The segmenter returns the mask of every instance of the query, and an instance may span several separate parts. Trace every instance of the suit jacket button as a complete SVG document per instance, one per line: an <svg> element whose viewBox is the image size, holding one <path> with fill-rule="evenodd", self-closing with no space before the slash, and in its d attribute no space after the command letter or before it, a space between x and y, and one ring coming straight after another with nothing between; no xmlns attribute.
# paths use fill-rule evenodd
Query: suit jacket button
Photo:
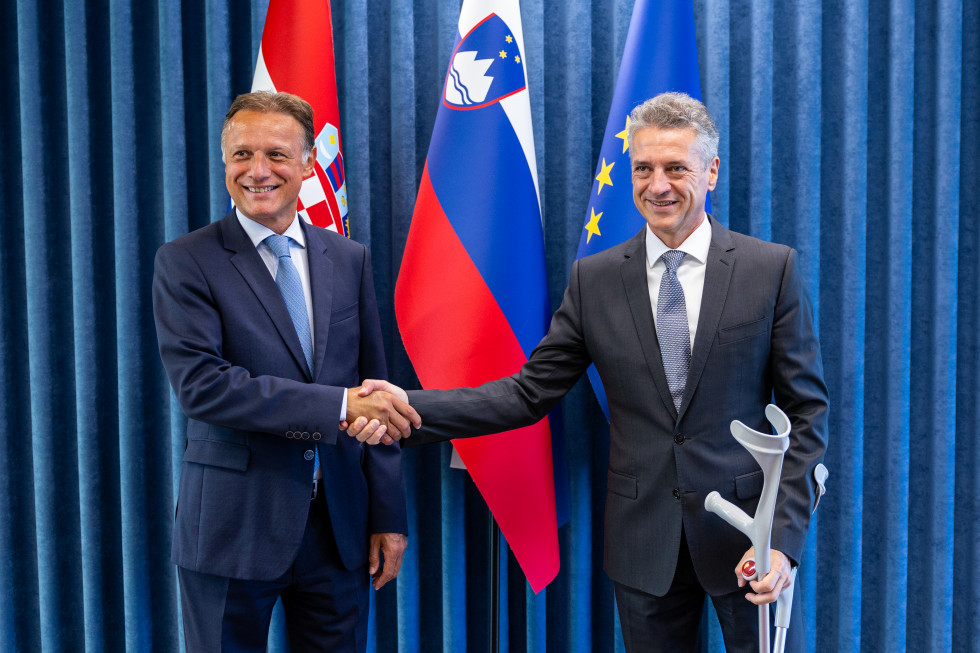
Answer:
<svg viewBox="0 0 980 653"><path fill-rule="evenodd" d="M309 439L310 437L310 436L309 432L304 431L303 433L302 431L302 439Z"/></svg>
<svg viewBox="0 0 980 653"><path fill-rule="evenodd" d="M292 431L288 431L285 433L285 437L291 439L294 437L294 432Z"/></svg>
<svg viewBox="0 0 980 653"><path fill-rule="evenodd" d="M313 439L316 441L320 440L322 436L321 435L318 431L312 434Z"/></svg>
<svg viewBox="0 0 980 653"><path fill-rule="evenodd" d="M308 450L304 452L304 459L308 461L310 461L314 459L314 454L313 450Z"/></svg>
<svg viewBox="0 0 980 653"><path fill-rule="evenodd" d="M674 498L680 499L680 492L678 488L674 488L672 492Z"/></svg>
<svg viewBox="0 0 980 653"><path fill-rule="evenodd" d="M685 441L684 435L679 433L674 435L674 442L679 445L684 443Z"/></svg>

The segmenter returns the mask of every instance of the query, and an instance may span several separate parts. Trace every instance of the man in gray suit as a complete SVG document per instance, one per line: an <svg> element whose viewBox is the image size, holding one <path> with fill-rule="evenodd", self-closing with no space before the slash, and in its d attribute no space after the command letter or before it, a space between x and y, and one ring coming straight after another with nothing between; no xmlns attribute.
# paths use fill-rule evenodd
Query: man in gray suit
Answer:
<svg viewBox="0 0 980 653"><path fill-rule="evenodd" d="M518 374L471 389L409 392L409 399L422 418L422 427L411 438L422 443L509 430L541 420L594 362L605 388L610 410L610 450L605 513L604 568L614 583L627 651L696 651L705 593L713 600L728 651L757 651L757 604L771 603L790 582L790 569L800 562L817 490L811 472L823 457L827 439L828 397L811 309L798 269L796 251L729 231L705 213L706 193L715 187L719 168L717 128L702 103L685 95L668 93L649 100L632 111L629 131L634 201L648 226L627 242L575 262L562 304L553 317L550 330ZM753 553L743 535L703 508L706 495L714 490L752 515L762 488L763 474L753 459L730 435L729 424L735 418L758 430L770 430L763 409L772 400L788 414L793 426L773 522L771 572L746 591L738 569ZM391 434L378 436L372 423L360 418L347 431L361 440L391 442ZM803 650L803 622L797 615L788 635L788 650ZM368 387L393 390L380 382Z"/></svg>

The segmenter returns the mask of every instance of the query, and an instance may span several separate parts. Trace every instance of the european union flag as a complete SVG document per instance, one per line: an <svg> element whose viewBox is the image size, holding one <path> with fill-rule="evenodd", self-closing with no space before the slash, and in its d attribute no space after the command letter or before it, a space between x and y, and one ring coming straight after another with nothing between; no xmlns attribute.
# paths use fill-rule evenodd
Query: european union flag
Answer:
<svg viewBox="0 0 980 653"><path fill-rule="evenodd" d="M701 98L698 62L692 4L685 0L637 0L633 10L618 78L605 131L584 226L576 258L596 253L618 244L635 235L646 224L633 203L630 158L627 141L628 117L632 109L644 101L661 93L671 91L683 92L697 99ZM608 419L608 407L604 391L594 366L589 369L589 375L600 403Z"/></svg>

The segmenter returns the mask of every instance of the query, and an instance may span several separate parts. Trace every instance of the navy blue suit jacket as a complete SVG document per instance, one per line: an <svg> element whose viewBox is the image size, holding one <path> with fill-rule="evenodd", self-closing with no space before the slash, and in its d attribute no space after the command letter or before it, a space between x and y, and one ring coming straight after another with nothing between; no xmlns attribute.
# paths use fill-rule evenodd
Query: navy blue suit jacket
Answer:
<svg viewBox="0 0 980 653"><path fill-rule="evenodd" d="M575 262L561 307L554 314L549 331L518 374L472 389L409 392L410 400L422 418L422 427L408 442L421 443L462 436L510 430L541 419L594 362L605 388L610 409L610 449L605 510L604 569L613 580L658 596L665 594L674 576L683 525L697 577L707 592L717 595L737 590L734 568L750 542L741 533L704 509L705 496L714 489L752 515L762 488L762 472L752 457L730 434L729 423L737 418L756 430L771 432L763 411L772 399L790 418L793 426L774 517L772 546L799 562L816 496L812 470L823 457L827 439L828 398L811 308L791 248L734 233L712 220L712 239L706 263L702 304L685 391L679 411L675 409L664 372L647 282L644 228L634 239Z"/></svg>
<svg viewBox="0 0 980 653"><path fill-rule="evenodd" d="M306 525L314 469L313 448L318 446L323 474L322 484L338 549L345 567L355 569L366 564L369 534L385 532L408 533L399 447L365 447L337 430L344 392L364 379L387 377L369 255L364 245L302 222L307 243L314 321L314 371L308 368L290 316L273 277L232 211L222 220L163 245L156 255L153 289L154 311L161 358L179 403L188 418L172 550L173 562L186 569L234 578L269 581L280 576L295 559Z"/></svg>

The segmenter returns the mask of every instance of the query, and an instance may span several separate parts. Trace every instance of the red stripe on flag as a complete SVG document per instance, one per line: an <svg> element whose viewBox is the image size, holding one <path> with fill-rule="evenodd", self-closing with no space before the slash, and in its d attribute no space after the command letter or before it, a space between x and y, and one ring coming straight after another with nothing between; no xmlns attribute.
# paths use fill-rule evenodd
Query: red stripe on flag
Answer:
<svg viewBox="0 0 980 653"><path fill-rule="evenodd" d="M513 330L453 229L433 190L426 166L422 178L395 292L396 316L405 346L424 388L447 388L475 385L517 372L526 359ZM455 447L496 519L535 593L558 575L559 561L550 434L546 419L530 427L486 437L454 441Z"/></svg>
<svg viewBox="0 0 980 653"><path fill-rule="evenodd" d="M339 127L339 112L334 65L334 55L330 9L330 3L323 0L270 0L262 40L263 57L271 78L277 89L299 95L314 107L314 133L318 134L326 122Z"/></svg>

